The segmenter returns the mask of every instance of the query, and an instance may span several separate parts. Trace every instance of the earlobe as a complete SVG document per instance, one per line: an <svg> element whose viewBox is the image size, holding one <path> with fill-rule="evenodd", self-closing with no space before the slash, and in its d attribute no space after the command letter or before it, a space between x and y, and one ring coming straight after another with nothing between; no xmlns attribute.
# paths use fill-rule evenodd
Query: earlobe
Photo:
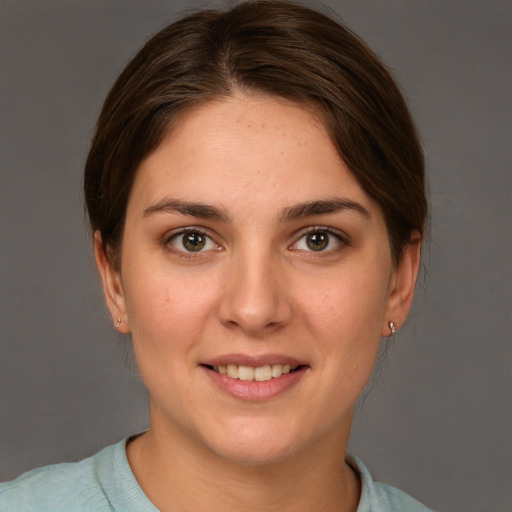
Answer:
<svg viewBox="0 0 512 512"><path fill-rule="evenodd" d="M101 233L97 230L94 235L94 249L96 264L102 280L104 294L107 307L112 317L114 325L119 332L126 334L130 332L130 329L127 315L125 297L119 271L115 270L112 265L108 255L105 250L102 242Z"/></svg>
<svg viewBox="0 0 512 512"><path fill-rule="evenodd" d="M381 335L383 337L387 337L391 334L390 325L391 321L395 330L400 327L406 322L413 300L416 282L420 265L421 237L418 232L414 232L411 236L411 240L404 248L402 257L395 270L387 305L387 310Z"/></svg>

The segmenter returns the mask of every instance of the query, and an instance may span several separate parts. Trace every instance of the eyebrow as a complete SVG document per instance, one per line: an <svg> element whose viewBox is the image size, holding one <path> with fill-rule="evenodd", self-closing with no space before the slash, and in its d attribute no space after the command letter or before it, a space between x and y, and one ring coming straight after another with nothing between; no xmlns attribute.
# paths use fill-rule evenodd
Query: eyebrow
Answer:
<svg viewBox="0 0 512 512"><path fill-rule="evenodd" d="M280 222L300 219L318 215L332 214L344 211L352 211L370 219L370 212L359 203L343 198L333 198L331 199L310 201L284 208L279 218ZM165 199L146 208L143 213L143 218L159 213L179 213L183 215L191 216L208 220L214 220L229 223L231 219L227 211L221 208L199 202L192 202L175 199Z"/></svg>
<svg viewBox="0 0 512 512"><path fill-rule="evenodd" d="M175 199L165 199L144 209L143 219L157 213L167 212L168 213L179 213L183 215L191 216L209 220L214 220L226 222L229 222L230 217L224 209L198 202L192 202Z"/></svg>
<svg viewBox="0 0 512 512"><path fill-rule="evenodd" d="M343 198L332 198L332 199L312 201L298 204L284 209L280 217L280 221L290 221L317 215L332 214L344 211L353 211L367 218L370 218L370 212L359 203Z"/></svg>

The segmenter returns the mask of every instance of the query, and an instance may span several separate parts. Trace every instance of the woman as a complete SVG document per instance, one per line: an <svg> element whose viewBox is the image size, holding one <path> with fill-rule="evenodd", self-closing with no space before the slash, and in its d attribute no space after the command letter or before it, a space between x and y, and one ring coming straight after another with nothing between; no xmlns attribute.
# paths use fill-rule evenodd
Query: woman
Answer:
<svg viewBox="0 0 512 512"><path fill-rule="evenodd" d="M112 321L120 333L131 334L138 367L150 395L150 428L82 462L38 469L0 487L0 510L163 510L226 510L427 511L417 501L392 487L374 483L361 461L346 454L354 406L373 369L382 337L392 336L406 320L414 292L426 215L423 158L412 120L393 80L371 51L350 32L321 14L288 2L247 2L227 11L201 11L172 24L152 38L122 73L105 101L85 169L85 195L94 238L95 255Z"/></svg>

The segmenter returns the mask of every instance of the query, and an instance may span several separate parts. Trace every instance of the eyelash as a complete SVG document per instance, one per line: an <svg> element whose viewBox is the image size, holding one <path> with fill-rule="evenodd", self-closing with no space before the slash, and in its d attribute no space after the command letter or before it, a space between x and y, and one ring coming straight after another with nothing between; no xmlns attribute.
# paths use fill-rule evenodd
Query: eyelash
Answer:
<svg viewBox="0 0 512 512"><path fill-rule="evenodd" d="M294 239L297 240L289 245L288 249L305 253L310 253L309 255L313 257L325 256L335 254L346 246L350 246L350 242L347 236L342 233L338 230L327 226L313 226L301 232L299 237ZM179 256L190 259L199 256L203 253L209 252L214 250L220 251L224 248L215 241L205 230L194 227L188 227L169 234L163 239L163 244L166 249L173 252ZM202 247L197 251L190 251L173 246L172 242L181 238L183 244L183 238L187 235L195 235L206 238L204 245L212 244L216 247L206 248ZM307 237L316 234L327 235L327 246L317 251L298 248L299 243ZM333 238L338 245L333 248L329 249Z"/></svg>
<svg viewBox="0 0 512 512"><path fill-rule="evenodd" d="M302 232L297 240L289 246L289 249L298 251L302 251L310 256L315 257L334 255L344 248L351 245L348 237L337 229L326 226L313 226ZM316 234L323 234L327 235L328 239L326 248L316 251L312 249L301 249L297 248L297 245L308 236ZM329 249L329 245L331 245L333 237L338 245L333 248Z"/></svg>
<svg viewBox="0 0 512 512"><path fill-rule="evenodd" d="M187 228L168 234L163 241L163 244L166 249L173 252L179 256L190 259L199 256L200 254L214 250L220 251L223 248L217 243L213 239L209 234L202 229L194 227L187 227ZM185 235L196 235L205 239L205 246L212 243L215 247L204 250L203 246L197 251L189 251L174 246L172 242L181 238L182 242L180 243L183 245Z"/></svg>

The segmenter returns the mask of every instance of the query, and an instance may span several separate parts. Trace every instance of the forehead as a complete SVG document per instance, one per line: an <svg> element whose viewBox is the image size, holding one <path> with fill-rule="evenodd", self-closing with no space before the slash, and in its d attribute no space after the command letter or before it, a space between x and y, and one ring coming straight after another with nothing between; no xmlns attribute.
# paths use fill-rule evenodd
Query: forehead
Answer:
<svg viewBox="0 0 512 512"><path fill-rule="evenodd" d="M167 134L159 145L141 164L137 173L131 198L139 202L153 202L167 195L181 199L199 200L228 207L241 206L266 209L284 202L298 202L335 196L349 196L353 200L371 202L342 160L318 116L309 107L266 96L238 96L208 103L185 113Z"/></svg>

